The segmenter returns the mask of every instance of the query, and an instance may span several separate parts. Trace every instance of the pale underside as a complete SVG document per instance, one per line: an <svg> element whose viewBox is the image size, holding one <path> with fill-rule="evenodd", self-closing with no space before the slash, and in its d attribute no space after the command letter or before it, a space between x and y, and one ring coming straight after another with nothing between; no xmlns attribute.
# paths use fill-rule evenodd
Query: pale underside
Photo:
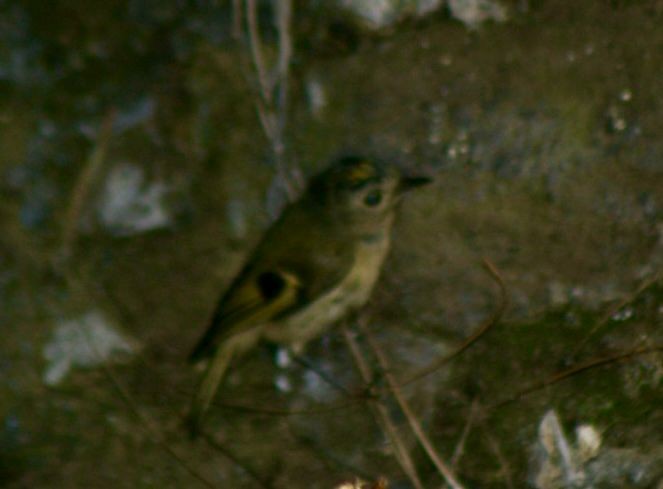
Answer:
<svg viewBox="0 0 663 489"><path fill-rule="evenodd" d="M296 352L301 351L306 343L321 334L326 329L350 312L358 309L366 303L379 276L380 270L389 248L389 232L379 239L361 242L357 248L354 262L350 271L337 287L332 289L315 301L295 313L280 320L276 323L268 323L260 327L260 336L276 343L287 345Z"/></svg>

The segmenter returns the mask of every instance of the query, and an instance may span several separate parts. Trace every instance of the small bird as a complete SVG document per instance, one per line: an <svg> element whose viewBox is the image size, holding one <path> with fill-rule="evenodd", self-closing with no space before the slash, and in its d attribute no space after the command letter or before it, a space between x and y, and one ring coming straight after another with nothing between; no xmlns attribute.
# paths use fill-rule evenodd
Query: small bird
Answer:
<svg viewBox="0 0 663 489"><path fill-rule="evenodd" d="M377 280L390 244L390 234L396 207L405 191L429 182L429 177L407 177L393 165L386 165L361 157L343 157L314 178L301 198L287 207L279 218L268 230L244 266L218 303L208 328L191 353L188 361L196 365L207 362L203 377L190 409L188 423L193 437L199 430L204 416L231 361L254 347L262 339L301 351L306 342L318 336L331 325L366 303Z"/></svg>

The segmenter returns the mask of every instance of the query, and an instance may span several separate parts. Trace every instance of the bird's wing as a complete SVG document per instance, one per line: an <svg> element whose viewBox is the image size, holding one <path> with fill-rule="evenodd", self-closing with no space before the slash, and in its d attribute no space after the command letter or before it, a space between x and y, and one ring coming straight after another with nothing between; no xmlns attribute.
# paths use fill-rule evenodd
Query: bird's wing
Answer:
<svg viewBox="0 0 663 489"><path fill-rule="evenodd" d="M313 222L304 208L295 208L272 227L236 279L217 305L209 327L190 355L190 361L195 363L211 355L224 340L248 330L297 311L337 284L350 270L354 257L353 248L332 232L324 222Z"/></svg>

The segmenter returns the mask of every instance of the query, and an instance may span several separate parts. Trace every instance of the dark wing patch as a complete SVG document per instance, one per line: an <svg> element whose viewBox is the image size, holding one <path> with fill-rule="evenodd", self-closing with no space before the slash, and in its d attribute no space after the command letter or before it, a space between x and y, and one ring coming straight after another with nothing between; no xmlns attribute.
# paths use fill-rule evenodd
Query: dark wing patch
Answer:
<svg viewBox="0 0 663 489"><path fill-rule="evenodd" d="M282 314L296 305L300 295L300 285L296 277L286 271L266 271L256 274L249 272L241 275L218 304L207 331L192 351L188 361L194 363L212 354L220 343L231 336L242 333L260 325Z"/></svg>
<svg viewBox="0 0 663 489"><path fill-rule="evenodd" d="M248 261L249 265L241 272L218 304L210 325L190 356L190 362L196 362L213 354L219 344L231 337L292 313L331 289L347 274L354 260L354 248L348 245L347 239L326 215L323 209L317 208L318 202L312 195L287 208L284 214L266 234ZM313 245L316 252L310 252Z"/></svg>

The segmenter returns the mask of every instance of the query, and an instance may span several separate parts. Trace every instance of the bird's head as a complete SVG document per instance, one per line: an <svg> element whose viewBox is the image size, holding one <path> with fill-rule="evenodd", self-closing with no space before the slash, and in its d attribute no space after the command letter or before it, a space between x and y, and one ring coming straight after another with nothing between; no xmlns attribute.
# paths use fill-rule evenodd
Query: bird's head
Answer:
<svg viewBox="0 0 663 489"><path fill-rule="evenodd" d="M420 176L407 176L398 167L362 157L350 156L340 159L314 179L310 188L314 198L323 198L326 206L335 218L347 222L348 225L363 229L378 228L386 222L390 222L393 211L405 192L430 182L431 178Z"/></svg>

